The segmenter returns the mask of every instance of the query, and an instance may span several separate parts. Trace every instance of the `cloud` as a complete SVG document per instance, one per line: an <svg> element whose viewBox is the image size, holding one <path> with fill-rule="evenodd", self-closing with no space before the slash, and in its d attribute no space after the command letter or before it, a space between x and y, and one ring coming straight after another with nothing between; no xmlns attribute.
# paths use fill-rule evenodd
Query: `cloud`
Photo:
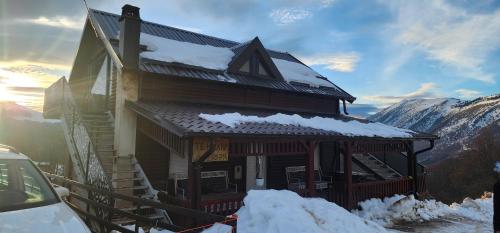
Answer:
<svg viewBox="0 0 500 233"><path fill-rule="evenodd" d="M481 92L475 90L467 89L458 89L454 91L460 96L458 97L466 99L470 99L478 97L481 93Z"/></svg>
<svg viewBox="0 0 500 233"><path fill-rule="evenodd" d="M385 107L399 102L404 99L419 98L435 98L440 97L436 94L437 84L430 82L428 83L422 83L420 87L416 90L412 92L397 96L385 96L381 95L365 96L361 96L360 99L363 102L376 104L382 106L380 107Z"/></svg>
<svg viewBox="0 0 500 233"><path fill-rule="evenodd" d="M276 9L272 11L269 15L275 22L281 25L285 25L293 23L297 21L302 20L311 16L312 15L311 11L303 9L285 8L279 8L281 9Z"/></svg>
<svg viewBox="0 0 500 233"><path fill-rule="evenodd" d="M62 28L67 29L80 30L82 29L84 24L84 20L81 19L83 18L71 18L62 16L52 17L48 18L48 17L41 16L41 17L33 19L19 19L16 21L23 23L29 23L39 25L54 27Z"/></svg>
<svg viewBox="0 0 500 233"><path fill-rule="evenodd" d="M422 52L426 55L428 59L437 61L456 72L462 76L488 83L495 83L494 76L482 68L487 61L487 56L500 47L500 40L497 39L500 34L500 10L489 13L475 13L466 11L458 7L452 5L443 0L436 1L416 1L412 2L400 1L383 1L393 12L397 17L396 23L389 25L389 30L395 31L394 39L397 43Z"/></svg>
<svg viewBox="0 0 500 233"><path fill-rule="evenodd" d="M308 57L301 57L301 60L308 65L318 65L325 66L325 68L335 71L344 72L352 72L356 69L357 64L360 60L360 55L354 52L349 53L341 53L326 55L316 55Z"/></svg>
<svg viewBox="0 0 500 233"><path fill-rule="evenodd" d="M15 101L16 103L24 105L37 110L41 109L43 102L44 88L47 87L63 75L68 74L70 67L66 65L44 63L35 61L17 60L18 61L6 62L0 62L0 101Z"/></svg>

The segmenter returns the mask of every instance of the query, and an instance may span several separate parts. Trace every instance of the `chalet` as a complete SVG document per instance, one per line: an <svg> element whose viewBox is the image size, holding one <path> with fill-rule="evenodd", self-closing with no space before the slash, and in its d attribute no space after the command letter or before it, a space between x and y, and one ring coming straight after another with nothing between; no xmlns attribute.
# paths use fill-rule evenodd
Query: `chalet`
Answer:
<svg viewBox="0 0 500 233"><path fill-rule="evenodd" d="M138 7L124 5L120 15L90 9L69 80L63 77L46 90L44 110L45 118L61 118L71 158L71 177L76 180L119 192L219 214L231 214L239 208L247 191L254 189L288 189L308 197L320 196L349 209L356 207L357 202L370 198L425 191L425 171L417 161L417 154L432 148L436 137L432 135L401 129L348 116L346 102L352 103L357 99L288 53L267 49L257 37L245 42L236 42L141 20ZM151 216L171 221L176 217L152 211ZM124 203L114 203L122 209L134 209ZM418 142L424 146L418 148L414 145Z"/></svg>

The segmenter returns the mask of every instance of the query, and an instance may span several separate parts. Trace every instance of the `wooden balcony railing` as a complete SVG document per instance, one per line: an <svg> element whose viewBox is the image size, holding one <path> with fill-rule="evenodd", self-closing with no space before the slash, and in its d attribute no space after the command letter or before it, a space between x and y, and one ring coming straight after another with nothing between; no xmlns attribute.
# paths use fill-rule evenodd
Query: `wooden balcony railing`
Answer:
<svg viewBox="0 0 500 233"><path fill-rule="evenodd" d="M413 179L407 177L403 177L398 179L375 181L358 183L353 184L352 197L352 203L355 205L360 202L373 198L380 198L389 197L398 194L407 194L413 191ZM345 186L342 182L329 186L329 193L328 197L329 201L333 202L345 208L354 208L355 206L347 207L347 198L345 195ZM421 193L427 191L425 174L419 177L418 182L418 192Z"/></svg>
<svg viewBox="0 0 500 233"><path fill-rule="evenodd" d="M239 196L241 197L235 197L223 199L211 200L202 201L201 206L201 210L202 210L208 213L226 216L235 213L242 205L243 207L243 196Z"/></svg>
<svg viewBox="0 0 500 233"><path fill-rule="evenodd" d="M382 198L395 195L396 194L406 194L413 190L413 180L406 177L404 177L399 179L379 181L359 183L353 184L353 203L358 203L366 200L372 198Z"/></svg>

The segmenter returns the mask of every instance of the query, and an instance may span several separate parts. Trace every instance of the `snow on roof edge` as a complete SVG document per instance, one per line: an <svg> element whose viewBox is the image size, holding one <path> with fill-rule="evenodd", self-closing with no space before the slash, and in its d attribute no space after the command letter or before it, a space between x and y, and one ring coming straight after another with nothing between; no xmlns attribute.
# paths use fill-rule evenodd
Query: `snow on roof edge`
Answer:
<svg viewBox="0 0 500 233"><path fill-rule="evenodd" d="M375 137L400 138L411 138L416 132L407 129L403 129L376 122L363 123L355 120L348 121L344 121L333 118L329 118L316 116L311 118L305 118L297 114L291 115L280 113L264 117L243 115L237 112L232 113L218 114L207 114L203 113L199 114L199 117L208 121L221 123L230 127L235 128L240 124L249 123L274 123L284 125L293 125L335 132L348 136L362 136Z"/></svg>

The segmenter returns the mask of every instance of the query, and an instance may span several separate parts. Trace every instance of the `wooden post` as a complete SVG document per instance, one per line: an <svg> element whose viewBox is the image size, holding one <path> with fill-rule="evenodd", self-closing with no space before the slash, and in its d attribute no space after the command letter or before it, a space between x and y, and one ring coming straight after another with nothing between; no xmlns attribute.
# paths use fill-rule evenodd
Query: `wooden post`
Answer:
<svg viewBox="0 0 500 233"><path fill-rule="evenodd" d="M414 147L413 142L410 142L406 145L408 145L407 152L407 158L411 167L409 167L409 175L413 177L412 184L413 184L412 187L414 196L417 197L418 185L418 176L416 167L417 163L416 160L416 156L414 152Z"/></svg>
<svg viewBox="0 0 500 233"><path fill-rule="evenodd" d="M417 199L418 185L418 181L417 162L417 156L413 147L413 142L409 142L411 143L408 143L408 159L411 160L411 165L412 165L411 169L412 171L411 173L413 177L413 194Z"/></svg>
<svg viewBox="0 0 500 233"><path fill-rule="evenodd" d="M347 201L345 207L349 210L351 209L353 200L352 191L352 153L351 142L347 141L345 142L344 143L344 169L345 185L346 187L345 192L345 196Z"/></svg>
<svg viewBox="0 0 500 233"><path fill-rule="evenodd" d="M199 163L195 163L193 166L194 171L193 175L193 180L194 186L193 190L192 207L194 209L200 209L201 203L202 190L201 189L201 175L202 165Z"/></svg>
<svg viewBox="0 0 500 233"><path fill-rule="evenodd" d="M193 154L193 140L191 137L188 141L187 139L186 148L186 156L188 156L188 183L187 192L186 196L190 207L192 208L194 203L193 204L194 195L193 197L194 191L194 181L193 183L194 172L192 160Z"/></svg>
<svg viewBox="0 0 500 233"><path fill-rule="evenodd" d="M306 174L307 174L307 186L309 194L309 196L313 197L317 193L315 193L314 174L314 155L316 143L314 141L310 141L308 147L308 158Z"/></svg>

